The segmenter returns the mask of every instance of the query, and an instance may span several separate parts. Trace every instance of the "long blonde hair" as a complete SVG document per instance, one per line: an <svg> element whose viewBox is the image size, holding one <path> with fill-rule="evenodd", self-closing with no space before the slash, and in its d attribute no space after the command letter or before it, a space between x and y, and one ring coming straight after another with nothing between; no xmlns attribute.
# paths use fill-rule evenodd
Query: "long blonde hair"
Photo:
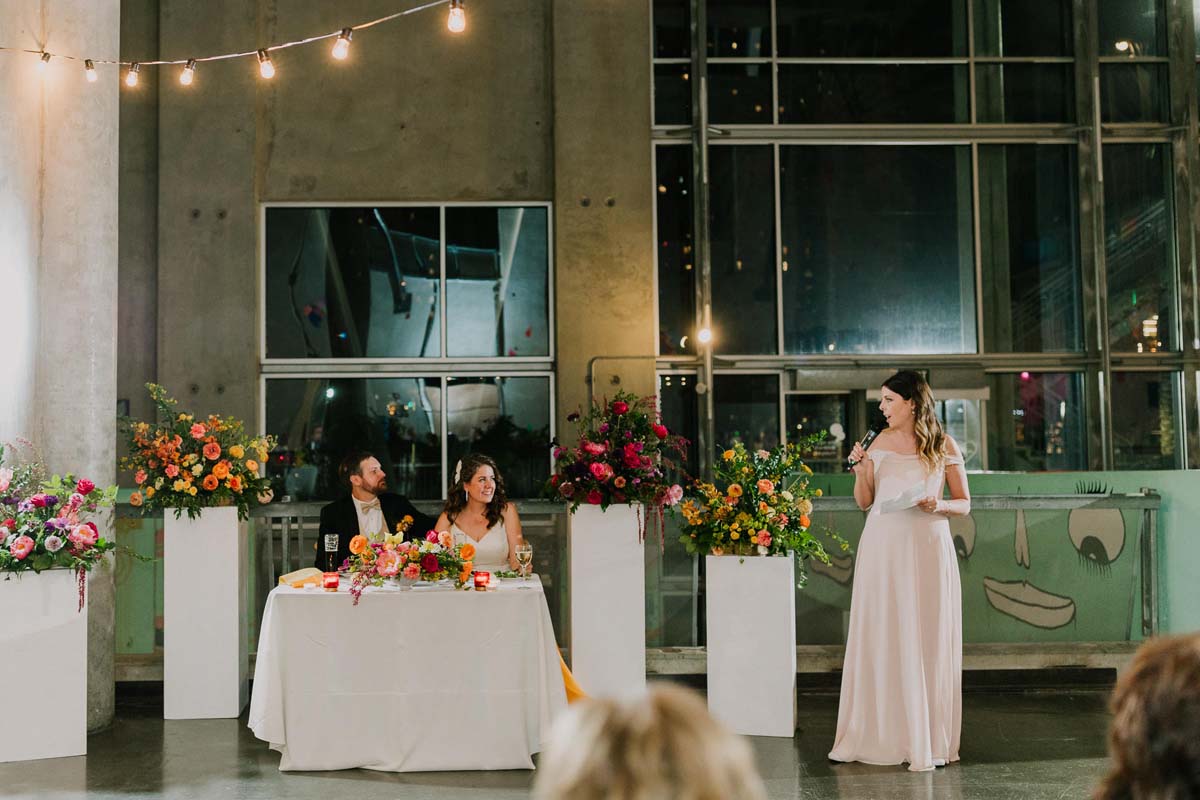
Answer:
<svg viewBox="0 0 1200 800"><path fill-rule="evenodd" d="M533 791L534 800L763 800L767 797L746 742L723 728L709 714L705 704L692 691L662 683L643 696L623 700L593 699L574 704L555 726L550 742L539 763Z"/></svg>
<svg viewBox="0 0 1200 800"><path fill-rule="evenodd" d="M934 412L935 402L929 385L920 373L910 370L904 370L898 372L886 380L882 385L904 399L913 401L914 431L917 447L917 454L928 473L932 473L944 465L946 456L947 438L940 421Z"/></svg>

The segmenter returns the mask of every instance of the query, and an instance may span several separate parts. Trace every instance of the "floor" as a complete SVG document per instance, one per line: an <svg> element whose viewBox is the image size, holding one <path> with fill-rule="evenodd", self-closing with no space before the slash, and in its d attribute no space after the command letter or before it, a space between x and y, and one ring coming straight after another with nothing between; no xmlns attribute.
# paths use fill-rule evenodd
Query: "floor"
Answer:
<svg viewBox="0 0 1200 800"><path fill-rule="evenodd" d="M962 762L930 773L909 773L902 768L832 764L825 759L836 723L837 695L824 691L800 696L801 728L793 739L754 738L752 744L771 800L837 798L907 800L981 800L1086 798L1105 768L1104 745L1106 691L1086 687L1080 690L1025 692L978 690L965 693ZM117 698L118 717L112 727L90 737L87 757L0 765L0 796L105 800L135 796L158 796L180 800L227 797L248 800L285 797L294 800L343 796L427 800L466 798L527 798L532 772L384 774L361 770L326 773L280 774L277 754L252 736L242 720L162 721L161 698L146 690L122 689Z"/></svg>

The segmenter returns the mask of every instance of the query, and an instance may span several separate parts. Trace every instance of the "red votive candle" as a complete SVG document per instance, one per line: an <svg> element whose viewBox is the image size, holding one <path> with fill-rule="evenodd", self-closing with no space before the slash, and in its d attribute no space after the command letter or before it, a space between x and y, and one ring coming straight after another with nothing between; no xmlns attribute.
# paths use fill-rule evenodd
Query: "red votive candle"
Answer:
<svg viewBox="0 0 1200 800"><path fill-rule="evenodd" d="M335 592L338 590L340 578L339 573L335 572L325 572L323 575L323 587L325 591Z"/></svg>
<svg viewBox="0 0 1200 800"><path fill-rule="evenodd" d="M474 586L477 591L485 591L490 583L491 575L489 572L474 572Z"/></svg>

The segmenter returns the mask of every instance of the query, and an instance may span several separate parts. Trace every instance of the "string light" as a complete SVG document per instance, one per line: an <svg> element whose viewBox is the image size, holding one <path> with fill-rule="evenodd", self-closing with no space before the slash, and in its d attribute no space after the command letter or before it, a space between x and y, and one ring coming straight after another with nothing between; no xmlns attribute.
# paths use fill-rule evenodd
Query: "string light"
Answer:
<svg viewBox="0 0 1200 800"><path fill-rule="evenodd" d="M455 33L462 33L466 27L465 11L463 5L463 0L450 0L449 11L447 21L447 26L450 32Z"/></svg>
<svg viewBox="0 0 1200 800"><path fill-rule="evenodd" d="M345 28L340 32L332 49L332 57L339 60L345 60L348 56L350 44L353 32L352 28Z"/></svg>
<svg viewBox="0 0 1200 800"><path fill-rule="evenodd" d="M258 49L257 54L259 65L260 76L265 79L271 79L275 74L275 69L270 57L266 49Z"/></svg>
<svg viewBox="0 0 1200 800"><path fill-rule="evenodd" d="M125 81L126 85L131 88L138 86L138 78L140 70L140 64L137 62L133 62L126 74Z"/></svg>
<svg viewBox="0 0 1200 800"><path fill-rule="evenodd" d="M40 72L44 73L51 59L51 54L46 52L42 52L38 66Z"/></svg>
<svg viewBox="0 0 1200 800"><path fill-rule="evenodd" d="M85 75L87 81L93 83L99 79L95 69L93 61L90 59L85 59Z"/></svg>
<svg viewBox="0 0 1200 800"><path fill-rule="evenodd" d="M180 85L189 86L193 83L196 63L196 59L189 59L186 63L180 74L179 79Z"/></svg>

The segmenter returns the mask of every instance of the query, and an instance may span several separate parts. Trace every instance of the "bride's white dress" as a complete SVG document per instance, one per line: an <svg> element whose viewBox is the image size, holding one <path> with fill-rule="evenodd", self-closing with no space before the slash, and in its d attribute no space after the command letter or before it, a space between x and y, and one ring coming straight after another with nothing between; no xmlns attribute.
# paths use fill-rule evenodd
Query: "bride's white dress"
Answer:
<svg viewBox="0 0 1200 800"><path fill-rule="evenodd" d="M477 541L471 537L454 523L451 524L451 532L454 537L455 544L470 543L475 546L476 552L472 568L477 571L495 572L511 570L511 566L508 557L508 538L502 518L485 533L483 537Z"/></svg>
<svg viewBox="0 0 1200 800"><path fill-rule="evenodd" d="M884 502L924 482L926 495L942 497L944 468L927 476L918 456L883 450L868 450L874 465L876 501L869 512L858 548L835 743L829 759L889 765L908 763L910 770L920 771L958 760L961 724L961 591L957 560L946 516L911 508L882 514ZM946 464L962 464L960 457L947 457Z"/></svg>

